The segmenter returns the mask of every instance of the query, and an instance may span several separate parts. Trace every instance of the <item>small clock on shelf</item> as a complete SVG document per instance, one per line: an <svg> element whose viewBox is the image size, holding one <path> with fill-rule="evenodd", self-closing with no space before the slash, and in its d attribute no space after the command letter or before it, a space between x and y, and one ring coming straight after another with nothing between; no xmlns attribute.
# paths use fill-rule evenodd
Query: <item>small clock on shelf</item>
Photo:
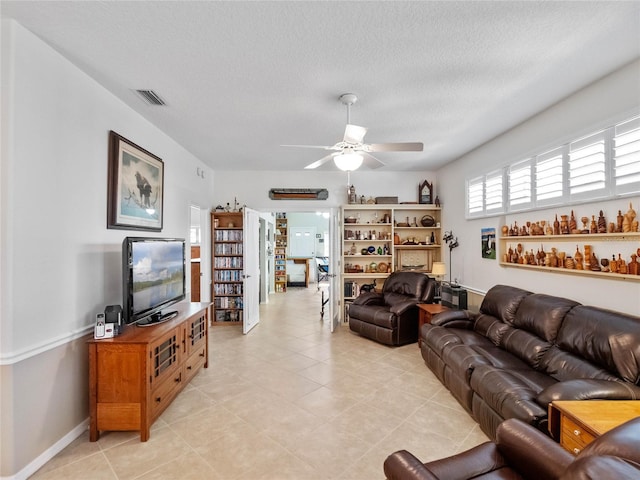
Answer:
<svg viewBox="0 0 640 480"><path fill-rule="evenodd" d="M419 204L431 204L433 201L433 183L429 183L426 179L424 182L420 183L419 188Z"/></svg>

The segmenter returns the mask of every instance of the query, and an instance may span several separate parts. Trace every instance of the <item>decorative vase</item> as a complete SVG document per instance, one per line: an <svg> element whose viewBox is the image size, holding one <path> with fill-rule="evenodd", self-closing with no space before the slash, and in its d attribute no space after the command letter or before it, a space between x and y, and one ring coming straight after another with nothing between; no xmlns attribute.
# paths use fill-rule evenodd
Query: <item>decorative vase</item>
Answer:
<svg viewBox="0 0 640 480"><path fill-rule="evenodd" d="M560 233L563 234L568 234L570 233L568 215L561 215L560 229Z"/></svg>

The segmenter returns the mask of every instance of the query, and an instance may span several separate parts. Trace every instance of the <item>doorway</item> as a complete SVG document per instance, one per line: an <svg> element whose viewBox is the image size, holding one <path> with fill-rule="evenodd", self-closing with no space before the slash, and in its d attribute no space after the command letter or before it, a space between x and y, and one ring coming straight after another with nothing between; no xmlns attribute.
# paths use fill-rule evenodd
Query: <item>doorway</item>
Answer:
<svg viewBox="0 0 640 480"><path fill-rule="evenodd" d="M202 274L201 255L202 242L201 237L202 231L200 217L200 207L196 205L190 205L190 223L189 234L190 256L190 279L191 283L190 302L201 302L201 278Z"/></svg>

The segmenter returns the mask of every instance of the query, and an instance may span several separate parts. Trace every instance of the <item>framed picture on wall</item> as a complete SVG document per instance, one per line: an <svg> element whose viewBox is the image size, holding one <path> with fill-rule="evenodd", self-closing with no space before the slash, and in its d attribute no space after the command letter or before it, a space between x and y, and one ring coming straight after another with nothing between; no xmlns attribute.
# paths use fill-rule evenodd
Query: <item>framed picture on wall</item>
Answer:
<svg viewBox="0 0 640 480"><path fill-rule="evenodd" d="M111 130L109 135L107 228L114 229L127 229L153 231L161 231L163 226L164 168L164 164L161 159Z"/></svg>

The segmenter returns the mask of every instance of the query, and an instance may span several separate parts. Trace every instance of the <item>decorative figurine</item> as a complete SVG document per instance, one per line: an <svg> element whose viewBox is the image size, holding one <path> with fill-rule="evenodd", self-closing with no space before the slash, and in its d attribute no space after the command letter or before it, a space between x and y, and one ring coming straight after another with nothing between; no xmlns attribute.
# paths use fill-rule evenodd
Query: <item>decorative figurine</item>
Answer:
<svg viewBox="0 0 640 480"><path fill-rule="evenodd" d="M574 215L574 211L572 209L571 212L569 223L569 230L571 234L575 234L580 232L577 229L577 223Z"/></svg>
<svg viewBox="0 0 640 480"><path fill-rule="evenodd" d="M582 270L584 269L583 262L583 255L580 251L578 245L576 247L576 251L574 255L575 263L575 268L578 270Z"/></svg>
<svg viewBox="0 0 640 480"><path fill-rule="evenodd" d="M621 274L627 274L627 265L624 259L621 258L621 254L618 254L618 258L617 262L618 266L618 272Z"/></svg>
<svg viewBox="0 0 640 480"><path fill-rule="evenodd" d="M584 216L580 218L583 223L583 228L581 233L584 234L588 234L589 232L589 230L587 224L589 220L587 216Z"/></svg>
<svg viewBox="0 0 640 480"><path fill-rule="evenodd" d="M602 269L603 272L608 272L610 271L609 264L609 260L606 258L602 258L600 262L603 268Z"/></svg>
<svg viewBox="0 0 640 480"><path fill-rule="evenodd" d="M568 234L570 233L568 215L561 215L560 229L560 233L563 234Z"/></svg>
<svg viewBox="0 0 640 480"><path fill-rule="evenodd" d="M558 221L558 217L556 213L555 218L555 219L553 223L553 235L560 235L560 222Z"/></svg>
<svg viewBox="0 0 640 480"><path fill-rule="evenodd" d="M348 202L349 204L353 204L357 203L357 199L355 187L354 185L350 185L348 189Z"/></svg>
<svg viewBox="0 0 640 480"><path fill-rule="evenodd" d="M631 260L628 265L628 273L634 275L640 275L640 262L637 261L637 257L636 253L631 255Z"/></svg>
<svg viewBox="0 0 640 480"><path fill-rule="evenodd" d="M610 270L613 273L618 273L618 263L615 259L615 255L612 255L612 260L609 262Z"/></svg>
<svg viewBox="0 0 640 480"><path fill-rule="evenodd" d="M607 227L605 218L602 210L600 210L599 213L599 217L597 223L598 228L597 229L597 233L607 233Z"/></svg>
<svg viewBox="0 0 640 480"><path fill-rule="evenodd" d="M592 253L591 259L590 262L590 270L593 271L601 271L601 266L600 268L598 260L596 257L595 253Z"/></svg>
<svg viewBox="0 0 640 480"><path fill-rule="evenodd" d="M635 211L632 207L632 203L630 202L629 206L629 210L625 213L623 223L622 225L624 234L632 231L632 224L636 216L636 212Z"/></svg>
<svg viewBox="0 0 640 480"><path fill-rule="evenodd" d="M591 234L595 234L598 233L598 228L597 223L595 219L595 215L592 215L592 219L590 225L590 232Z"/></svg>
<svg viewBox="0 0 640 480"><path fill-rule="evenodd" d="M622 233L623 231L623 227L624 217L621 212L621 210L618 211L617 219L616 232L618 233Z"/></svg>

